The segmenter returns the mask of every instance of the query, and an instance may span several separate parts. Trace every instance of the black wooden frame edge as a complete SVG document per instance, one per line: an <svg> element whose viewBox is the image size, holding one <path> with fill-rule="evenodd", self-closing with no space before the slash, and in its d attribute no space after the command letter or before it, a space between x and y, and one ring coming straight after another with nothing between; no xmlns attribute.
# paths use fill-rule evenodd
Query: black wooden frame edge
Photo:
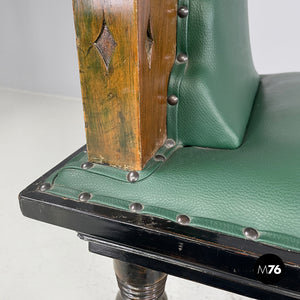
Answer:
<svg viewBox="0 0 300 300"><path fill-rule="evenodd" d="M117 245L107 241L103 240L83 234L79 234L79 237L89 243L89 251L96 254L105 256L122 261L139 265L169 274L220 289L245 296L258 299L287 299L299 299L298 295L282 289L280 290L265 285L263 286L252 280L246 280L246 279L216 270L209 270L204 267L195 266L191 269L191 265L186 265L175 260L173 260L150 253L136 249L130 248L125 245ZM178 274L185 274L188 268L188 278L183 275Z"/></svg>
<svg viewBox="0 0 300 300"><path fill-rule="evenodd" d="M252 263L259 256L266 253L273 253L279 255L287 264L289 269L294 270L291 273L293 277L299 275L299 270L298 266L300 260L299 253L290 252L274 247L197 228L180 225L176 223L158 218L132 213L98 205L76 201L69 199L65 199L46 193L42 193L37 190L38 186L52 173L61 167L76 155L85 150L85 145L57 166L38 179L21 193L19 197L20 201L20 206L23 214L28 217L49 223L81 232L87 235L96 236L97 242L90 242L90 250L99 254L102 250L104 255L115 253L113 258L118 258L122 257L122 253L117 250L117 245L123 244L114 236L107 236L111 227L116 227L121 228L121 232L127 231L131 231L129 238L133 237L135 232L147 232L152 236L157 237L162 235L170 238L170 240L199 247L221 251L224 255L229 253L241 258L248 257ZM238 281L232 286L228 280L218 284L216 278L212 277L206 284L252 297L256 297L263 293L263 299L267 299L266 295L272 295L272 299L284 299L300 299L299 291L293 291L285 289L281 287L272 287L275 292L271 292L268 287L259 282L255 281L255 288L251 287L244 290L242 280ZM176 271L173 264L167 264L169 267L173 265L174 272L172 275L196 281L196 275L195 270L189 269L190 274L186 274L188 270L181 267ZM128 250L134 248L136 245L127 246L127 250L123 254L137 257ZM106 239L110 242L110 246L103 246L102 240ZM157 253L157 265L162 264L158 257L163 257L161 253ZM100 232L96 230L101 223L104 229ZM141 247L142 251L145 255L149 252ZM106 248L110 248L109 253L105 252ZM221 266L215 265L215 271ZM295 282L295 278L291 278L291 282ZM173 256L179 255L177 251ZM116 245L115 250L111 250L115 248L111 245ZM142 256L147 262L146 256ZM211 269L211 265L205 268ZM229 278L231 273L227 273ZM166 268L162 271L167 272ZM150 266L153 266L153 260Z"/></svg>

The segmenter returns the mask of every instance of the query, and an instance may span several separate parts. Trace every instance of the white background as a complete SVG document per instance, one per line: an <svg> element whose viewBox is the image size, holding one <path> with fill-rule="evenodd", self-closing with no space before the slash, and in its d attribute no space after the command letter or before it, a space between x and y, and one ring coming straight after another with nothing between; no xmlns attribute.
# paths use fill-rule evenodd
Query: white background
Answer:
<svg viewBox="0 0 300 300"><path fill-rule="evenodd" d="M1 195L0 224L0 300L28 299L33 300L71 299L76 300L112 300L117 291L111 260L88 252L86 243L79 240L74 232L25 218L21 215L17 199L18 192L79 147L84 144L84 130L74 29L73 25L71 0L27 0L21 1L1 0L0 13L0 88L0 121L0 155L1 159L0 186ZM299 16L300 0L249 0L250 22L254 61L259 73L268 73L300 70L300 41L299 36L300 20ZM245 299L242 297L170 276L167 287L170 300L188 299L227 300ZM19 92L11 89L26 90L30 92Z"/></svg>
<svg viewBox="0 0 300 300"><path fill-rule="evenodd" d="M14 88L75 97L80 97L80 90L75 43L75 35L73 25L72 0L31 0L21 1L1 0L0 19L0 86L4 86ZM249 0L250 28L254 60L259 73L269 73L300 70L300 40L299 36L300 22L300 0Z"/></svg>

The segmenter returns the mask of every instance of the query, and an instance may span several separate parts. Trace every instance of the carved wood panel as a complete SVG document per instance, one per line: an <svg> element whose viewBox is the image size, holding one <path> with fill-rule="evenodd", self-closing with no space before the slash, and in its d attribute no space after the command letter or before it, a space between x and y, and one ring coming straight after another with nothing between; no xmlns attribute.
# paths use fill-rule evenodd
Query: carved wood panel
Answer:
<svg viewBox="0 0 300 300"><path fill-rule="evenodd" d="M74 16L76 33L86 130L88 155L90 161L98 163L104 163L128 170L141 170L146 163L163 143L166 137L166 102L168 78L175 58L176 38L176 0L73 0Z"/></svg>

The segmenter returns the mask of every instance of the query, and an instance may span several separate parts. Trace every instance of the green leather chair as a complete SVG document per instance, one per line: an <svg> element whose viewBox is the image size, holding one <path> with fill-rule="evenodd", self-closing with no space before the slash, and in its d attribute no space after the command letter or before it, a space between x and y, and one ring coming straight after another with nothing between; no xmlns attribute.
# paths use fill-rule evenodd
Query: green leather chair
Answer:
<svg viewBox="0 0 300 300"><path fill-rule="evenodd" d="M109 256L127 263L130 268L147 268L200 282L248 296L263 299L300 299L300 139L300 73L268 75L258 75L253 65L249 40L247 0L178 0L179 13L177 28L177 57L169 80L168 111L167 117L168 137L165 144L140 172L128 172L104 165L88 163L85 146L34 183L20 194L20 204L23 214L29 217L61 226L80 232L80 237L88 241L91 252ZM285 272L278 282L267 285L257 279L254 266L258 258L265 254L274 254L283 260ZM131 292L122 292L123 299L149 299L131 295L138 291L145 296L137 287L137 283L131 277ZM151 293L157 295L153 299L157 299L163 294L163 288L153 283ZM158 277L164 282L166 277L157 275L155 281Z"/></svg>

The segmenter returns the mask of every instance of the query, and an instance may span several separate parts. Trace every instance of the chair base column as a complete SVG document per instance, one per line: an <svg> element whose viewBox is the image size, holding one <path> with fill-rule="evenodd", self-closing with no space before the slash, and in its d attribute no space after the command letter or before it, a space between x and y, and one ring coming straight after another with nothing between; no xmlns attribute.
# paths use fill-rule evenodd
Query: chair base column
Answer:
<svg viewBox="0 0 300 300"><path fill-rule="evenodd" d="M168 300L165 292L165 285L167 277L167 274L149 269L133 264L123 262L118 260L114 260L114 269L117 277L118 285L120 290L117 296L116 300Z"/></svg>

